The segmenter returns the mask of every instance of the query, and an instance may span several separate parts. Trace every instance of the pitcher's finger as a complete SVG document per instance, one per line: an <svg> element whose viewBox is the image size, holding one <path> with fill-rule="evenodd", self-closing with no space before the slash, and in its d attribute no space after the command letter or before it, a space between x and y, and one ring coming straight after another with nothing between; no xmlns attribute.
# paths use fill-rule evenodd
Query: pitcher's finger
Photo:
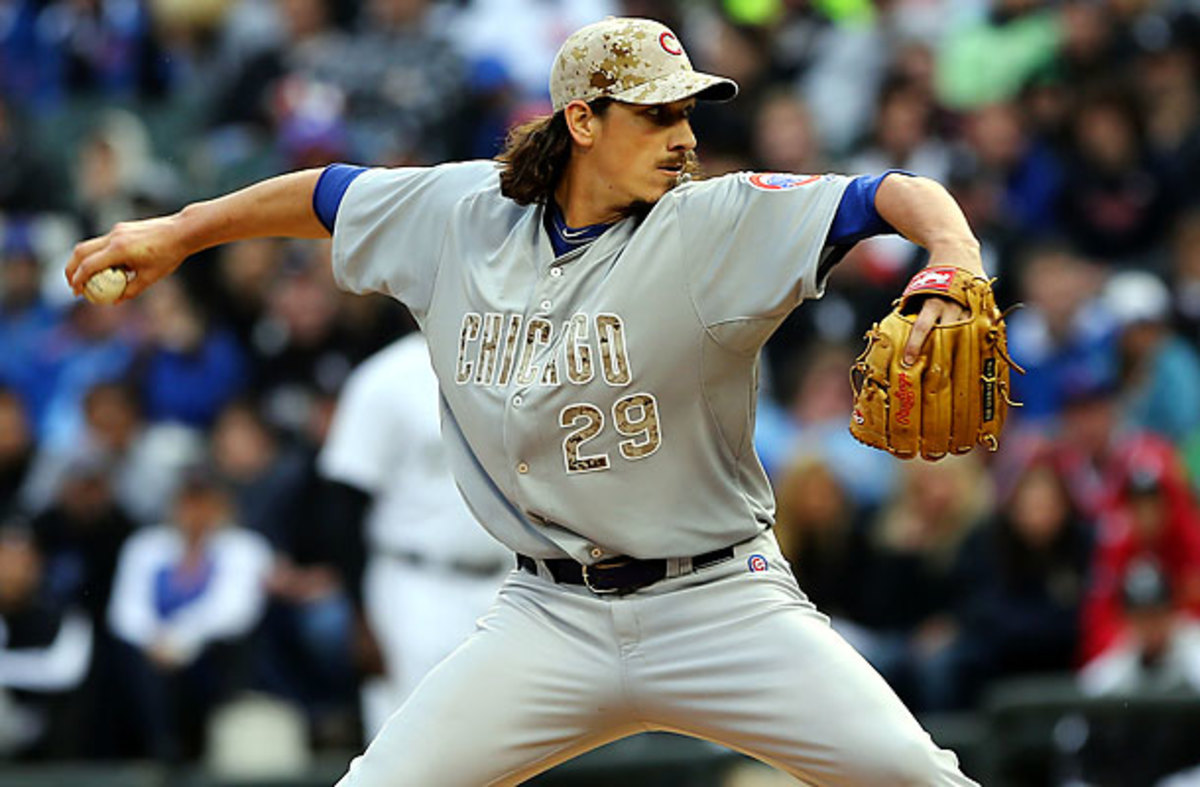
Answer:
<svg viewBox="0 0 1200 787"><path fill-rule="evenodd" d="M101 270L121 264L121 254L110 245L106 245L79 262L74 271L70 284L77 295L81 294L85 285L90 278Z"/></svg>
<svg viewBox="0 0 1200 787"><path fill-rule="evenodd" d="M915 363L925 339L938 318L936 307L931 302L927 302L922 308L910 331L909 338L904 350L903 363L908 366Z"/></svg>
<svg viewBox="0 0 1200 787"><path fill-rule="evenodd" d="M88 256L104 246L107 241L107 236L101 236L86 240L76 244L64 270L67 281L74 287L75 273L79 266Z"/></svg>
<svg viewBox="0 0 1200 787"><path fill-rule="evenodd" d="M140 277L136 276L136 272L130 271L127 275L127 285L119 301L122 302L135 298L143 292L150 284L146 277Z"/></svg>

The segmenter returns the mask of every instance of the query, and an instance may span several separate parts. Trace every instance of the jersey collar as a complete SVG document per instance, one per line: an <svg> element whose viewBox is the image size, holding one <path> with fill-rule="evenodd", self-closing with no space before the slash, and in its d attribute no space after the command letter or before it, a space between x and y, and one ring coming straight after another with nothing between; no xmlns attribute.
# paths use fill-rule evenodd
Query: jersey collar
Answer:
<svg viewBox="0 0 1200 787"><path fill-rule="evenodd" d="M610 229L614 223L597 223L578 228L568 226L562 211L556 201L551 198L543 215L546 230L556 257L560 257L578 248L589 244Z"/></svg>
<svg viewBox="0 0 1200 787"><path fill-rule="evenodd" d="M536 236L532 241L536 251L535 265L540 273L546 273L552 267L565 265L584 258L593 259L606 256L621 249L639 224L639 220L631 217L621 219L610 225L590 242L576 245L561 255L556 254L548 227L551 219L548 215L549 205L543 205L528 213Z"/></svg>

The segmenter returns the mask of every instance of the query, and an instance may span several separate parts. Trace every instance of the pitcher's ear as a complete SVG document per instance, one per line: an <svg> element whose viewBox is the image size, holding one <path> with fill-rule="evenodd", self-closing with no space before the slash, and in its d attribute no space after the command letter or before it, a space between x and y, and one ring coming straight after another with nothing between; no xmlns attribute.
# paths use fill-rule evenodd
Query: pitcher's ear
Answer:
<svg viewBox="0 0 1200 787"><path fill-rule="evenodd" d="M595 143L595 139L599 117L587 103L581 100L571 101L563 110L565 122L569 133L575 143L583 147L590 147Z"/></svg>

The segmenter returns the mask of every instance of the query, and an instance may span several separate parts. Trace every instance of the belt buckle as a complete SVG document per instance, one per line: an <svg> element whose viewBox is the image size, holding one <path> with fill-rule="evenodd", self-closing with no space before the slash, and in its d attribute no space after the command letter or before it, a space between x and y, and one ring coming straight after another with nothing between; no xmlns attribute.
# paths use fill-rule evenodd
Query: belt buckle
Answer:
<svg viewBox="0 0 1200 787"><path fill-rule="evenodd" d="M623 589L619 587L607 588L598 588L592 584L592 580L589 574L589 569L594 568L600 569L617 568L627 564L631 561L626 560L624 561L611 561L607 563L600 563L593 565L581 564L581 572L584 585L592 592L597 595L603 595L620 594Z"/></svg>

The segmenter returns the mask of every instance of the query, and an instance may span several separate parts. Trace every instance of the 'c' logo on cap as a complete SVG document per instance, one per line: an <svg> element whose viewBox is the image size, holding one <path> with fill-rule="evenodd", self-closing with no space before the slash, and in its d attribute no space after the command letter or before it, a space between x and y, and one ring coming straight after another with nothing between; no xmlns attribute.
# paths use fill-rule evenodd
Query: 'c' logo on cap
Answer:
<svg viewBox="0 0 1200 787"><path fill-rule="evenodd" d="M683 54L682 48L674 34L669 31L665 31L660 35L659 42L663 49L670 54L679 56Z"/></svg>

